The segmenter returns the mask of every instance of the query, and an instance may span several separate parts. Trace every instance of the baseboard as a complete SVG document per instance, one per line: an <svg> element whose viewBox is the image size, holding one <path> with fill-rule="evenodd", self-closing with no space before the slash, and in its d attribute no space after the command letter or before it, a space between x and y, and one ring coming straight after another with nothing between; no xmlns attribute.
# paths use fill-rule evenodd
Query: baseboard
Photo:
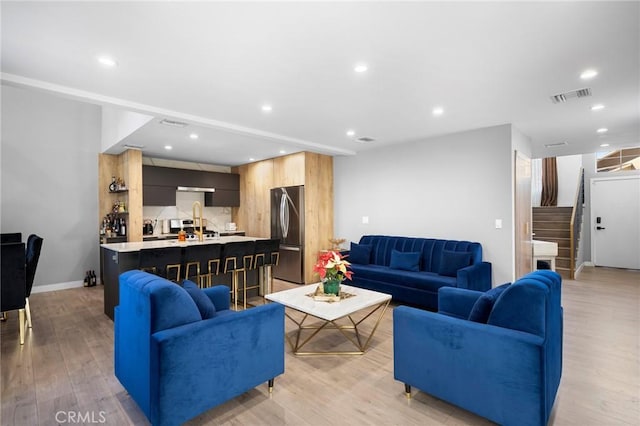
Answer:
<svg viewBox="0 0 640 426"><path fill-rule="evenodd" d="M574 277L578 275L585 266L587 267L594 266L594 264L593 263L589 261L586 261L579 265L579 267L575 270L574 275Z"/></svg>
<svg viewBox="0 0 640 426"><path fill-rule="evenodd" d="M61 283L33 286L31 292L32 294L49 292L74 288L83 287L84 282L80 280L76 281L66 282ZM100 284L99 279L98 280L98 284Z"/></svg>

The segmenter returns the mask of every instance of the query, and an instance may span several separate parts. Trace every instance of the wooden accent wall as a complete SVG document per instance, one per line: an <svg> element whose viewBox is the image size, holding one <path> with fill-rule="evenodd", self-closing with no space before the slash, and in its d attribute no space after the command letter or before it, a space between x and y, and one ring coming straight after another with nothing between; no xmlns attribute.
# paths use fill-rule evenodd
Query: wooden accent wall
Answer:
<svg viewBox="0 0 640 426"><path fill-rule="evenodd" d="M120 159L122 176L129 190L128 195L127 209L129 213L127 225L127 238L129 242L139 242L143 241L142 235L143 209L142 169L142 152L138 150L132 150L130 149L119 155Z"/></svg>
<svg viewBox="0 0 640 426"><path fill-rule="evenodd" d="M232 220L237 223L239 229L245 230L249 236L270 238L270 189L275 187L305 185L305 255L304 259L306 283L318 282L318 277L311 271L319 251L330 247L329 239L333 237L333 157L307 152L302 152L285 156L234 167L231 172L240 174L240 207L232 208Z"/></svg>
<svg viewBox="0 0 640 426"><path fill-rule="evenodd" d="M104 216L111 211L113 204L118 200L125 201L128 213L127 220L127 238L129 242L142 241L142 152L138 150L128 150L119 155L99 154L98 161L98 181L99 215L96 228L96 234L98 233ZM129 191L115 194L107 192L113 176L123 179Z"/></svg>

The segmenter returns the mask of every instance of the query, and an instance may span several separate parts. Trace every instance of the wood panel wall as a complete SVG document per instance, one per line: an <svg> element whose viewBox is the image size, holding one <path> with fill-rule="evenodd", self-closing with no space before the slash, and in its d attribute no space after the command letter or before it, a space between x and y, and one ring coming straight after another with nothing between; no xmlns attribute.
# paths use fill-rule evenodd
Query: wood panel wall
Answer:
<svg viewBox="0 0 640 426"><path fill-rule="evenodd" d="M237 223L238 228L246 231L248 236L270 238L270 189L275 187L305 185L305 245L304 249L305 283L318 282L318 277L311 271L319 251L330 246L328 239L333 238L333 157L307 152L302 152L285 156L234 167L231 172L240 174L240 207L232 208L232 220Z"/></svg>
<svg viewBox="0 0 640 426"><path fill-rule="evenodd" d="M98 190L99 208L96 234L98 232L104 216L111 211L114 203L119 200L124 201L128 212L127 221L127 238L129 242L142 241L142 152L138 150L128 150L119 155L99 154L98 161ZM108 187L114 177L123 179L129 191L121 193L109 193Z"/></svg>

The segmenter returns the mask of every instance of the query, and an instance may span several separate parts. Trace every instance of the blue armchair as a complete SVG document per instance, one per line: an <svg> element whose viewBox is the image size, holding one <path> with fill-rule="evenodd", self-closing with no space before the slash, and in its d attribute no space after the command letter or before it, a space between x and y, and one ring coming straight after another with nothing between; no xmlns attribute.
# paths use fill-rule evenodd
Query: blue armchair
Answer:
<svg viewBox="0 0 640 426"><path fill-rule="evenodd" d="M512 284L491 290L487 293L455 288L440 288L438 313L400 306L394 310L394 377L405 384L405 390L410 397L411 386L503 425L545 425L549 418L561 378L563 318L561 304L561 278L557 273L550 271L537 271L523 277Z"/></svg>
<svg viewBox="0 0 640 426"><path fill-rule="evenodd" d="M190 295L191 291L165 279L145 272L136 270L123 273L120 277L120 303L115 310L115 372L116 376L153 425L173 425L180 424L267 381L271 392L274 378L284 372L284 307L279 304L269 304L239 312L229 310L229 292L227 286L218 286L204 290L196 289L207 303L213 302L212 311L206 313L207 319L203 319L202 300Z"/></svg>

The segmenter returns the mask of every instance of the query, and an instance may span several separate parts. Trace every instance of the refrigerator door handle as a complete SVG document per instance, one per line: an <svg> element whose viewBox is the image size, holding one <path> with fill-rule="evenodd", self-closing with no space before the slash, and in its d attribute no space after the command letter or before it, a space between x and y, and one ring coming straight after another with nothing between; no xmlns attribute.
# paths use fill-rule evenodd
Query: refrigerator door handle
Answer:
<svg viewBox="0 0 640 426"><path fill-rule="evenodd" d="M288 210L288 206L286 197L286 193L281 194L280 207L280 223L282 231L282 237L287 239L288 233L289 223Z"/></svg>

